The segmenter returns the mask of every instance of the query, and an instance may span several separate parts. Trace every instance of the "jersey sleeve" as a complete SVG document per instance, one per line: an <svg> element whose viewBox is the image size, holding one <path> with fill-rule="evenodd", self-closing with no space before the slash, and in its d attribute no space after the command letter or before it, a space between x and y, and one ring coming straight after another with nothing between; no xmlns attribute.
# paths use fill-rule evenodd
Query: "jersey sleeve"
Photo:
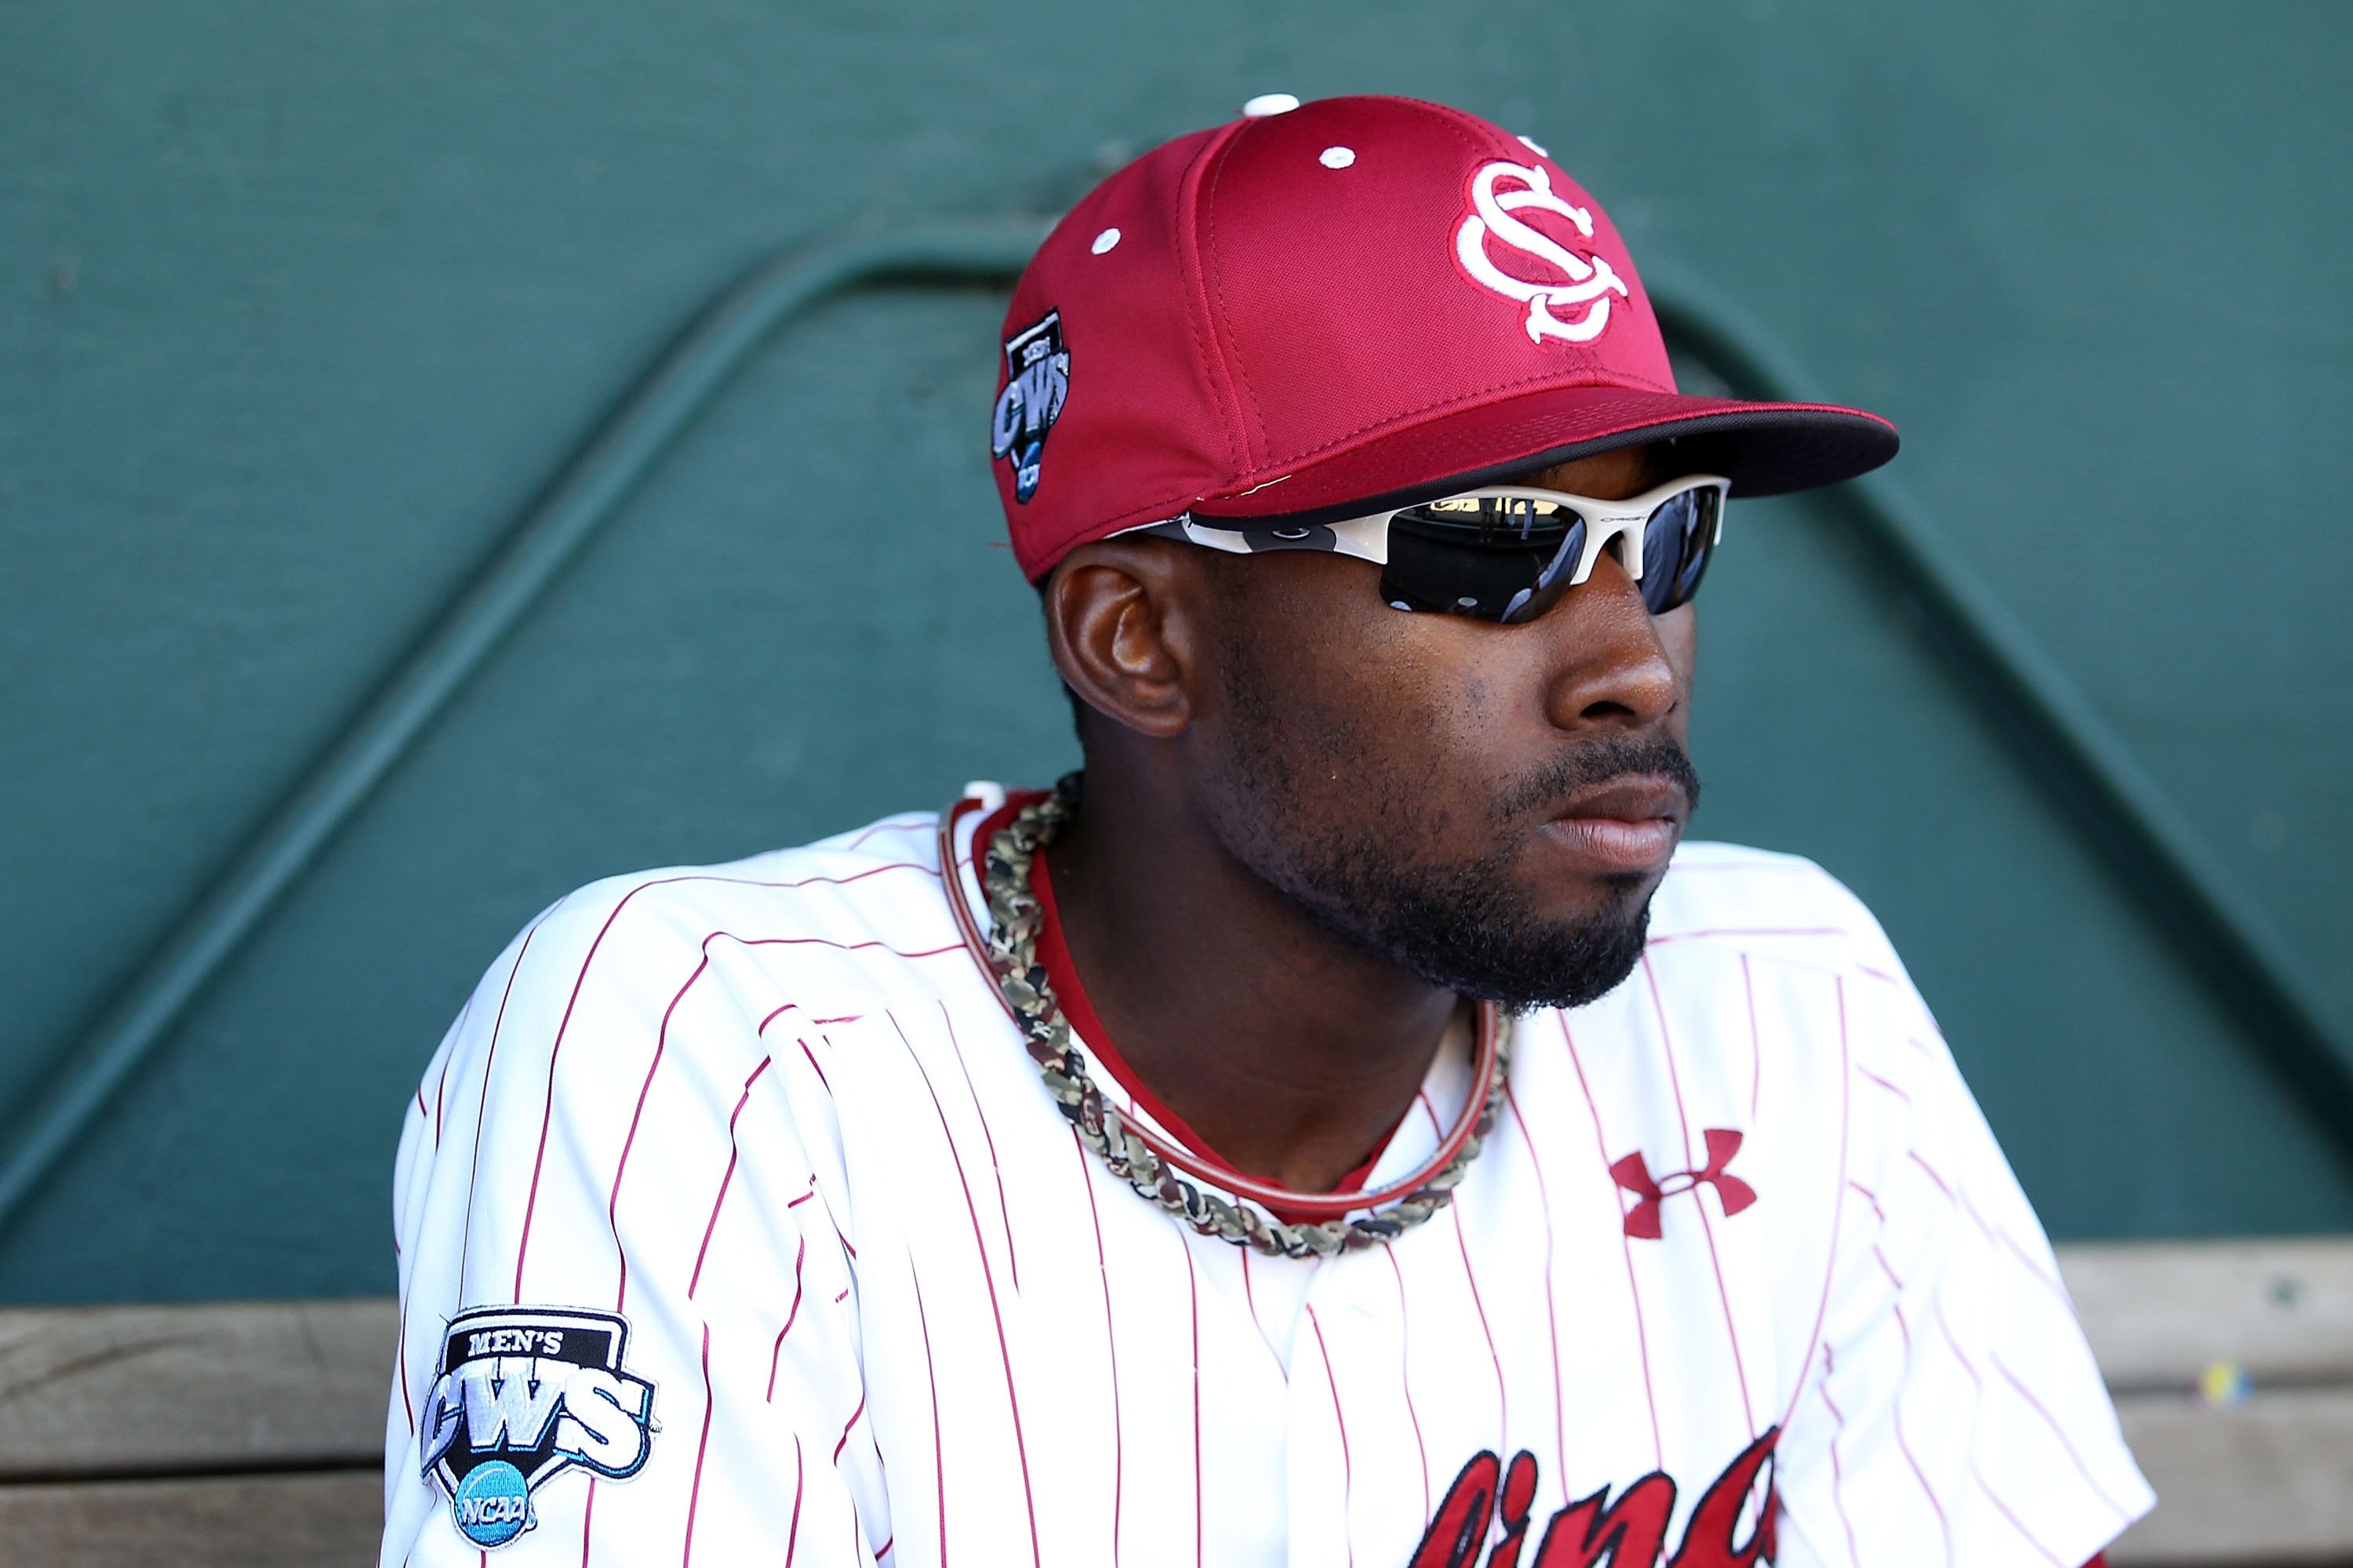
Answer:
<svg viewBox="0 0 2353 1568"><path fill-rule="evenodd" d="M543 916L494 964L445 1041L409 1107L395 1179L402 1331L388 1416L384 1565L596 1564L787 1562L821 1568L872 1563L890 1538L880 1458L866 1431L854 1263L837 1139L797 1079L815 1065L766 1043L739 953L712 939L654 883L587 889Z"/></svg>
<svg viewBox="0 0 2353 1568"><path fill-rule="evenodd" d="M1849 978L1849 1161L1823 1331L1778 1451L1785 1560L1837 1564L1937 1561L1954 1564L2084 1564L2155 1501L2131 1457L2041 1226L1929 1014L1873 924L1875 950Z"/></svg>

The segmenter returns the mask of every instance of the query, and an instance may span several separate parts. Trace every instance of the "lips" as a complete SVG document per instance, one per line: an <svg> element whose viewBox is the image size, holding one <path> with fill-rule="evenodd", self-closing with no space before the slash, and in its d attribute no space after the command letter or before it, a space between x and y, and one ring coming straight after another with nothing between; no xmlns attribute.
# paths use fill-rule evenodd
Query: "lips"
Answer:
<svg viewBox="0 0 2353 1568"><path fill-rule="evenodd" d="M1548 835L1596 871L1619 874L1651 872L1662 867L1674 850L1689 810L1688 798L1681 786L1662 777L1646 776L1621 779L1578 792L1546 826Z"/></svg>

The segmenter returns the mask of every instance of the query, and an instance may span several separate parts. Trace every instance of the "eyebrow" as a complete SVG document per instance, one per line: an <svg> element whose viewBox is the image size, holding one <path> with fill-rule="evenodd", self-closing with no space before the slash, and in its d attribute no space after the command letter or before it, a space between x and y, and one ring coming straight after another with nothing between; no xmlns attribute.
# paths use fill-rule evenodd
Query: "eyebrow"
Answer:
<svg viewBox="0 0 2353 1568"><path fill-rule="evenodd" d="M1640 453L1641 465L1634 478L1632 494L1666 482L1684 472L1701 471L1685 464L1681 467L1670 461L1672 455L1663 443L1649 442L1631 449ZM1522 475L1499 482L1541 488L1561 488L1545 483L1545 476L1566 463L1525 471ZM1612 453L1591 455L1616 455Z"/></svg>

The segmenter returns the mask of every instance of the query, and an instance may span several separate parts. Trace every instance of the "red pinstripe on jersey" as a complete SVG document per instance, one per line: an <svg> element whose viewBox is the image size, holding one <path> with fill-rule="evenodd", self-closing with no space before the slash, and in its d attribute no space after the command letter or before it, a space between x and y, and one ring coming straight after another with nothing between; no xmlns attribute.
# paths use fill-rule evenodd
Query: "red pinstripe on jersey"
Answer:
<svg viewBox="0 0 2353 1568"><path fill-rule="evenodd" d="M1886 1078L1865 1068L1858 1066L1854 1069L1857 1075L1908 1104L1912 1097L1899 1086Z"/></svg>
<svg viewBox="0 0 2353 1568"><path fill-rule="evenodd" d="M1836 1183L1832 1189L1831 1226L1821 1289L1810 1332L1807 1351L1799 1364L1780 1425L1787 1430L1807 1389L1816 1351L1821 1348L1821 1338L1834 1282L1844 1210L1841 1195L1846 1189L1851 1126L1850 1079L1852 1058L1843 981L1835 986L1841 1091L1838 1125L1840 1130ZM1835 1469L1835 1444L1831 1451Z"/></svg>
<svg viewBox="0 0 2353 1568"><path fill-rule="evenodd" d="M1276 1365L1287 1384L1290 1372L1258 1312L1252 1277L1251 1251L1237 1248L1238 1263L1243 1284L1245 1304L1250 1314L1252 1324L1271 1361Z"/></svg>
<svg viewBox="0 0 2353 1568"><path fill-rule="evenodd" d="M972 1239L988 1296L1003 1370L1007 1398L1021 1471L1025 1508L1033 1566L1042 1563L1034 1498L1009 1348L1006 1340L1003 1314L964 1163L931 1077L917 1051L894 1016L890 1020L910 1060L922 1077L945 1145L955 1162L971 1230Z"/></svg>
<svg viewBox="0 0 2353 1568"><path fill-rule="evenodd" d="M2025 1402L2063 1449L2084 1483L2116 1513L2119 1529L2131 1522L2135 1515L2113 1497L2090 1468L2064 1428L2023 1382L2002 1362L1998 1353L1989 1352L1989 1358L1995 1370ZM1950 1340L1949 1330L1945 1330L1946 1338ZM1939 1319L1939 1329L1945 1329Z"/></svg>
<svg viewBox="0 0 2353 1568"><path fill-rule="evenodd" d="M861 846L870 839L887 832L918 830L929 827L931 820L928 813L909 813L882 820L860 832L844 845L847 850L854 851Z"/></svg>
<svg viewBox="0 0 2353 1568"><path fill-rule="evenodd" d="M1969 1475L1975 1486L2004 1519L2045 1558L2064 1567L2056 1555L2034 1537L2012 1510L1996 1492L1973 1462ZM1939 1323L1958 1362L1974 1385L1982 1390L1985 1384L1972 1360L1952 1338L1948 1328L1945 1328L1940 1318Z"/></svg>
<svg viewBox="0 0 2353 1568"><path fill-rule="evenodd" d="M1758 1435L1732 1301L1725 1281L1712 1216L1694 1186L1692 1207L1699 1218L1719 1297L1743 1408L1751 1439ZM1673 1041L1654 969L1646 951L1639 962L1655 1020L1662 1058L1666 1067L1682 1138L1683 1157L1687 1164L1698 1163L1692 1143L1692 1126L1686 1108Z"/></svg>
<svg viewBox="0 0 2353 1568"><path fill-rule="evenodd" d="M1422 1516L1429 1517L1433 1508L1429 1465L1429 1448L1412 1395L1411 1371L1410 1314L1407 1301L1402 1273L1392 1249L1384 1248L1382 1255L1387 1259L1397 1287L1398 1305L1399 1344L1399 1383L1411 1430L1419 1476Z"/></svg>
<svg viewBox="0 0 2353 1568"><path fill-rule="evenodd" d="M1510 1452L1507 1381L1472 1261L1462 1222L1462 1197L1459 1192L1455 1201L1448 1209L1447 1217L1451 1224L1465 1280L1495 1378L1497 1414L1497 1452ZM1419 1097L1421 1106L1436 1127L1437 1117L1425 1094Z"/></svg>
<svg viewBox="0 0 2353 1568"><path fill-rule="evenodd" d="M612 1234L618 1278L614 1311L624 1311L627 1303L628 1277L628 1255L620 1242L617 1213L620 1191L638 1137L647 1100L668 1044L671 1021L688 991L709 969L711 937L702 943L701 956L695 968L670 1000L658 1031L654 1049L640 1086L615 1171L607 1202L607 1221ZM520 1304L523 1258L530 1236L530 1217L527 1212L523 1233L518 1245L516 1299Z"/></svg>
<svg viewBox="0 0 2353 1568"><path fill-rule="evenodd" d="M977 1091L974 1085L960 1043L956 1039L952 1017L944 1001L940 1007L944 1027L947 1032L958 1068L965 1085L976 1119L980 1123L998 1199L1011 1284L1017 1293L1020 1287L1018 1261L1014 1241L1010 1208L1006 1196L1002 1164Z"/></svg>
<svg viewBox="0 0 2353 1568"><path fill-rule="evenodd" d="M1835 1353L1825 1346L1822 1352L1825 1375L1815 1386L1824 1405L1828 1408L1836 1424L1836 1429L1827 1447L1832 1473L1831 1494L1837 1517L1844 1532L1851 1568L1862 1568L1854 1526L1844 1499L1844 1476L1839 1452L1839 1443L1846 1430L1846 1417L1831 1393L1830 1373L1834 1371Z"/></svg>
<svg viewBox="0 0 2353 1568"><path fill-rule="evenodd" d="M630 1160L647 1100L667 1049L671 1019L685 997L709 969L711 944L723 940L749 948L818 946L841 951L858 951L880 948L907 959L935 958L961 952L961 944L916 951L904 951L880 941L841 942L810 936L745 938L728 931L711 931L701 940L699 962L670 1000L658 1030L654 1050L642 1082L617 1165L607 1207L619 1266L615 1311L622 1310L627 1304L628 1266L626 1252L619 1245L617 1212L620 1190ZM545 1146L554 1104L554 1054L550 1053L548 1107L543 1122L532 1187L518 1243L513 1299L519 1304L522 1300L522 1284L535 1211L538 1183L544 1160ZM618 913L617 908L598 936L599 944ZM571 1001L577 1002L580 982L575 982ZM557 1050L561 1045L564 1025L558 1025ZM585 961L580 980L585 981L586 966ZM565 1023L569 1022L570 1004L567 1005Z"/></svg>
<svg viewBox="0 0 2353 1568"><path fill-rule="evenodd" d="M501 1000L483 1059L482 1083L478 1102L474 1141L469 1153L470 1170L466 1222L459 1242L459 1293L462 1298L471 1299L468 1290L468 1271L472 1260L472 1220L474 1199L480 1189L480 1164L483 1121L491 1099L489 1085L496 1066L498 1049L509 1000L532 943L545 919L544 916L525 931L501 991Z"/></svg>
<svg viewBox="0 0 2353 1568"><path fill-rule="evenodd" d="M1750 1044L1750 1088L1749 1109L1751 1126L1757 1125L1762 1080L1762 1048L1757 1016L1753 975L1749 955L1744 951L1739 957Z"/></svg>
<svg viewBox="0 0 2353 1568"><path fill-rule="evenodd" d="M830 1083L806 1040L797 1038L797 1042L804 1056L807 1061L820 1082L830 1094L831 1088Z"/></svg>
<svg viewBox="0 0 2353 1568"><path fill-rule="evenodd" d="M1890 1402L1891 1423L1899 1451L1920 1487L1938 1521L1948 1565L1954 1561L1954 1544L1950 1520L1934 1486L1914 1451L1904 1427L1903 1397L1901 1391ZM1914 1364L1911 1330L1902 1305L1903 1283L1876 1243L1873 1248L1873 1257L1898 1294L1891 1308L1901 1337L1905 1372L1908 1375Z"/></svg>
<svg viewBox="0 0 2353 1568"><path fill-rule="evenodd" d="M648 890L691 882L716 882L776 890L788 890L822 882L838 885L857 879L815 877L778 882L691 874L643 881L618 899L594 938L574 980L549 1054L545 1103L517 1252L512 1300L519 1305L522 1299L522 1279L554 1106L554 1078L558 1058L590 969L617 921L629 904ZM819 936L745 939L752 945L815 945L849 951L887 946L876 940L845 944ZM931 957L955 951L955 948L944 948L926 952L893 952L905 959ZM723 934L715 932L703 939L702 962L708 964L708 942ZM679 991L680 997L702 972L700 967ZM626 1296L626 1266L624 1262L620 1295ZM874 868L875 872L901 868L895 864ZM625 1145L621 1161L626 1165L628 1150ZM658 1043L656 1060L658 1065L660 1046ZM516 969L522 968L519 953Z"/></svg>
<svg viewBox="0 0 2353 1568"><path fill-rule="evenodd" d="M689 1496L681 1552L681 1568L690 1568L692 1559L696 1512L700 1502L702 1478L707 1457L712 1414L715 1406L710 1371L711 1330L706 1321L702 1326L702 1352L701 1368L702 1380L703 1411L694 1465L693 1478Z"/></svg>
<svg viewBox="0 0 2353 1568"><path fill-rule="evenodd" d="M789 1519L785 1559L786 1568L791 1568L796 1559L802 1506L806 1487L805 1465L800 1439L796 1432L793 1438L796 1464L793 1504Z"/></svg>
<svg viewBox="0 0 2353 1568"><path fill-rule="evenodd" d="M773 1057L765 1055L744 1082L743 1092L728 1121L730 1150L728 1163L720 1181L686 1293L690 1301L694 1297L709 1251L712 1236L715 1233L721 1210L740 1160L741 1149L736 1138L737 1127L744 1110L750 1102L753 1086L773 1063Z"/></svg>
<svg viewBox="0 0 2353 1568"><path fill-rule="evenodd" d="M804 1294L803 1270L807 1257L807 1238L803 1235L797 1242L794 1267L794 1294L784 1321L775 1339L765 1398L766 1402L773 1403L779 1360L785 1341L798 1316Z"/></svg>
<svg viewBox="0 0 2353 1568"><path fill-rule="evenodd" d="M862 1392L860 1400L842 1429L832 1454L831 1461L838 1466L843 1451L847 1448L849 1436L866 1412L866 1396Z"/></svg>
<svg viewBox="0 0 2353 1568"><path fill-rule="evenodd" d="M1316 1341L1331 1400L1334 1417L1339 1439L1343 1478L1341 1516L1345 1520L1351 1511L1354 1493L1353 1466L1349 1451L1346 1425L1338 1385L1319 1319L1311 1303L1303 1309ZM1352 1533L1348 1541L1347 1562L1353 1566L1355 1561Z"/></svg>
<svg viewBox="0 0 2353 1568"><path fill-rule="evenodd" d="M1664 1470L1664 1436L1658 1413L1656 1388L1651 1368L1650 1342L1632 1255L1631 1241L1620 1227L1620 1239L1627 1282L1628 1299L1636 1328L1636 1346L1642 1369L1646 1404L1652 1436L1653 1469ZM1613 1163L1599 1107L1565 1015L1556 1014L1557 1025L1592 1122L1599 1164L1606 1173Z"/></svg>
<svg viewBox="0 0 2353 1568"><path fill-rule="evenodd" d="M928 1324L928 1314L922 1291L920 1277L910 1258L910 1279L916 1308L923 1354L931 1418L935 1511L935 1531L943 1568L949 1561L945 1478L945 1449L942 1439L936 1367Z"/></svg>
<svg viewBox="0 0 2353 1568"><path fill-rule="evenodd" d="M1846 1184L1847 1188L1862 1195L1873 1209L1874 1216L1883 1224L1886 1221L1887 1216L1880 1205L1875 1192L1858 1182L1849 1180Z"/></svg>
<svg viewBox="0 0 2353 1568"><path fill-rule="evenodd" d="M1548 1350L1553 1377L1556 1443L1554 1459L1556 1470L1566 1468L1565 1396L1563 1392L1554 1273L1555 1234L1548 1190L1535 1139L1530 1135L1515 1094L1506 1086L1505 1106L1529 1159L1535 1183L1538 1210L1544 1241L1542 1264Z"/></svg>
<svg viewBox="0 0 2353 1568"><path fill-rule="evenodd" d="M439 1060L438 1071L434 1074L435 1086L431 1113L435 1147L439 1146L444 1118L445 1097L452 1054L446 1049L438 1054ZM472 1015L475 998L470 994L461 1008L459 1016L449 1031L452 1040L463 1033ZM421 1082L419 1087L419 1109L424 1110Z"/></svg>
<svg viewBox="0 0 2353 1568"><path fill-rule="evenodd" d="M1112 1409L1113 1475L1110 1537L1113 1568L1118 1568L1121 1548L1121 1522L1124 1474L1124 1436L1118 1372L1120 1366L1107 1257L1104 1250L1100 1210L1094 1190L1094 1166L1074 1126L1070 1131L1071 1143L1081 1171L1080 1181L1087 1197L1095 1250L1098 1277L1101 1282ZM1249 1254L1243 1254L1246 1267Z"/></svg>
<svg viewBox="0 0 2353 1568"><path fill-rule="evenodd" d="M449 1506L413 1457L438 1330L490 1270L499 1300L619 1305L629 1319L628 1370L654 1383L663 1412L645 1469L623 1480L561 1476L533 1494L543 1536L603 1563L774 1557L845 1568L861 1554L913 1568L1029 1552L1032 1565L1120 1563L1136 1548L1206 1564L1271 1568L1298 1539L1300 1568L1401 1559L1450 1507L1466 1531L1450 1568L1547 1568L1603 1549L1580 1532L1620 1520L1686 1568L1743 1561L1736 1512L1770 1496L1813 1550L1861 1565L2010 1555L2078 1563L2143 1506L2030 1211L1975 1119L1942 1042L1868 915L1801 863L1688 845L1659 896L1640 975L1577 1015L1525 1019L1502 1118L1446 1214L1391 1246L1310 1264L1261 1257L1188 1234L1106 1171L1054 1109L949 919L937 869L976 907L964 833L933 862L929 821L910 818L735 868L658 874L587 891L533 925L475 995L406 1109L399 1256L404 1325L391 1409L386 1561L449 1562ZM1733 1136L1756 1202L1662 1170L1672 1221L1637 1244L1612 1164L1647 1143L1652 1165L1725 1160ZM1381 1171L1412 1165L1463 1093L1463 1063L1442 1060ZM1106 1093L1162 1136L1150 1090L1107 1068ZM1334 1533L1287 1524L1295 1506L1345 1523ZM1319 1377L1289 1378L1287 1358L1312 1341ZM1552 1446L1534 1434L1549 1379Z"/></svg>
<svg viewBox="0 0 2353 1568"><path fill-rule="evenodd" d="M406 1336L403 1335L396 1359L396 1375L405 1419L411 1439L416 1437L416 1421L414 1402L409 1393L408 1384ZM406 1316L405 1292L400 1308L402 1315Z"/></svg>

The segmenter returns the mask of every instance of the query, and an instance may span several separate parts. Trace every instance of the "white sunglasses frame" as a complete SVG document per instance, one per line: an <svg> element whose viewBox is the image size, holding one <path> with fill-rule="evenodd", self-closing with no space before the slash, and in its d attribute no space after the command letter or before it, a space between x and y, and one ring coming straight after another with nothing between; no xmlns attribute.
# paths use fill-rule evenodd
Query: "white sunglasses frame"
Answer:
<svg viewBox="0 0 2353 1568"><path fill-rule="evenodd" d="M1205 524L1187 514L1135 531L1174 537L1228 553L1252 554L1285 549L1313 550L1345 555L1387 567L1388 525L1398 514L1451 501L1493 498L1549 501L1568 506L1584 520L1588 535L1568 586L1587 582L1602 552L1621 539L1631 538L1632 546L1614 553L1630 577L1639 583L1643 572L1641 542L1649 520L1668 501L1693 489L1714 488L1720 498L1710 548L1720 543L1731 481L1716 474L1692 474L1668 482L1635 496L1610 501L1547 488L1504 485L1484 486L1326 524L1232 527ZM1556 562L1525 594L1533 594L1549 588L1556 577Z"/></svg>

